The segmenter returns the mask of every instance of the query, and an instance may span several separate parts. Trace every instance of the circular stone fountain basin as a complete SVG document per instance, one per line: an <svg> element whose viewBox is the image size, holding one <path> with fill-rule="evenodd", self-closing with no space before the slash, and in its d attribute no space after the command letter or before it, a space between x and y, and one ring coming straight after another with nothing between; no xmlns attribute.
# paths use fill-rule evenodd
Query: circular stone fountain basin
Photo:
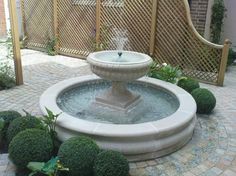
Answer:
<svg viewBox="0 0 236 176"><path fill-rule="evenodd" d="M175 85L152 78L142 78L136 81L136 83L143 86L147 85L172 95L172 98L177 100L178 104L177 108L166 117L150 119L150 121L138 122L135 124L110 124L109 122L95 121L78 118L78 117L84 114L72 115L68 112L64 112L57 101L67 92L75 88L79 90L79 87L90 84L99 84L104 81L96 76L84 76L63 81L51 87L43 93L40 99L41 110L46 114L45 106L56 114L62 112L58 119L57 126L58 138L63 141L71 137L79 135L84 135L89 136L95 140L101 148L119 151L123 153L130 161L136 161L145 160L162 156L168 154L177 150L184 145L191 139L195 125L196 119L196 103L190 94ZM155 108L163 108L158 106Z"/></svg>

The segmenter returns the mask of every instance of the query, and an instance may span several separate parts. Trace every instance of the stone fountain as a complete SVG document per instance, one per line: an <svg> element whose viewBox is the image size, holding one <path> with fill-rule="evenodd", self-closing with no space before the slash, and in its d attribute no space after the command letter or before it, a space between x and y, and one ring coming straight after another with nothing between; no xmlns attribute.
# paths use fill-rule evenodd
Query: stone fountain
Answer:
<svg viewBox="0 0 236 176"><path fill-rule="evenodd" d="M40 99L40 104L42 111L46 114L46 107L56 113L63 113L58 117L57 128L58 138L63 141L71 137L79 135L85 135L89 136L95 140L101 148L106 149L115 150L121 152L131 161L137 161L150 159L163 156L177 150L183 146L191 139L194 129L196 121L196 104L191 95L184 90L173 84L147 77L142 77L147 73L152 60L148 55L140 53L128 51L119 50L107 51L103 51L90 54L87 59L93 73L98 76L91 75L65 80L54 85L44 92ZM118 40L123 46L126 39Z"/></svg>
<svg viewBox="0 0 236 176"><path fill-rule="evenodd" d="M146 75L152 62L152 58L144 54L137 53L133 52L121 51L104 51L93 53L88 56L87 60L91 67L92 72L102 78L106 80L112 81L112 86L101 95L96 96L96 103L105 105L106 106L123 111L127 111L131 108L135 106L140 100L140 96L133 93L126 88L126 83L137 79Z"/></svg>

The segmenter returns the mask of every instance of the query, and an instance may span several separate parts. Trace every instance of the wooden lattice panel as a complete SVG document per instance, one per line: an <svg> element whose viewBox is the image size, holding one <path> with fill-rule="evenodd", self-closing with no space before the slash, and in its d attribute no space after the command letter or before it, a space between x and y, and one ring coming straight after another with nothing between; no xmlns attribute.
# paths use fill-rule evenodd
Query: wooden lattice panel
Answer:
<svg viewBox="0 0 236 176"><path fill-rule="evenodd" d="M81 56L87 56L90 52L94 50L95 35L96 25L96 0L84 0L80 1L72 0L71 1L65 0L58 0L58 24L59 46L59 52L65 54Z"/></svg>
<svg viewBox="0 0 236 176"><path fill-rule="evenodd" d="M145 53L148 53L149 49L151 26L152 4L152 0L120 0L114 1L106 0L102 0L101 11L101 40L107 42L108 40L109 45L108 49L116 49L115 42L111 39L114 37L114 33L113 29L118 28L118 29L127 30L128 36L129 41L127 45L125 45L125 49L130 50L137 51ZM104 26L105 28L109 27L111 29L107 32L103 33Z"/></svg>
<svg viewBox="0 0 236 176"><path fill-rule="evenodd" d="M207 45L200 40L193 31L188 22L187 17L186 8L184 4L183 0L159 0L158 7L157 21L156 30L156 39L154 56L156 60L160 63L164 62L181 67L186 75L192 77L208 82L216 83L217 81L219 69L222 53L222 49L216 49L211 46Z"/></svg>
<svg viewBox="0 0 236 176"><path fill-rule="evenodd" d="M24 25L24 32L27 38L27 46L33 48L38 47L45 48L49 38L58 38L58 43L57 47L59 54L69 55L78 57L85 56L94 51L97 46L103 46L103 49L117 49L113 38L115 37L113 29L127 30L129 42L124 49L145 53L153 55L154 59L160 63L168 63L175 66L179 66L183 71L185 75L207 82L219 84L220 77L224 74L224 58L222 61L222 56L227 57L227 51L221 46L212 44L199 37L195 30L191 25L190 18L188 15L187 0L49 0L22 0L22 8Z"/></svg>
<svg viewBox="0 0 236 176"><path fill-rule="evenodd" d="M54 34L53 33L53 1L51 0L22 0L23 15L24 19L23 25L25 26L24 31L27 37L27 41L26 46L29 48L36 48L34 47L41 48L45 48L49 40L53 38Z"/></svg>

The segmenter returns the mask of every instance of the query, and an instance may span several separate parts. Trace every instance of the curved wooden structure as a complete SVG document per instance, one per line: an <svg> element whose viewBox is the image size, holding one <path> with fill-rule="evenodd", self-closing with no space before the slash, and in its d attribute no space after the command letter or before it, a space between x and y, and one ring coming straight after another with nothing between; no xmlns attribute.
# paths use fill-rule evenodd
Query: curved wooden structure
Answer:
<svg viewBox="0 0 236 176"><path fill-rule="evenodd" d="M55 0L51 1L45 0L22 0L22 7L24 28L27 39L27 47L31 48L44 49L49 39L55 37L59 39L58 47L58 53L78 57L86 57L90 52L94 51L94 43L107 45L107 49L115 49L114 43L112 39L114 35L112 28L123 28L129 31L129 43L125 49L146 53L151 55L159 63L167 63L180 66L186 75L208 83L223 85L224 75L226 67L228 51L230 42L226 41L224 45L218 45L211 43L203 38L196 30L191 22L190 12L187 0L118 0L114 1L108 0Z"/></svg>

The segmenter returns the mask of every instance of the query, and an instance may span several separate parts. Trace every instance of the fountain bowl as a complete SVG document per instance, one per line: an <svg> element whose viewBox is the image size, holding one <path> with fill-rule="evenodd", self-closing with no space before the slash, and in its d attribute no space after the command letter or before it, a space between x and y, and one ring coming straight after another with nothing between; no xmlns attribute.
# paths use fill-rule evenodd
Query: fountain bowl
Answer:
<svg viewBox="0 0 236 176"><path fill-rule="evenodd" d="M106 80L115 81L120 81L125 82L135 80L143 76L148 73L149 67L153 62L151 58L151 57L145 54L129 51L122 51L122 55L120 58L118 54L119 51L115 50L110 50L108 51L103 51L92 53L87 57L87 60L93 73Z"/></svg>
<svg viewBox="0 0 236 176"><path fill-rule="evenodd" d="M145 123L135 124L112 124L96 122L81 119L73 116L61 110L57 103L57 100L60 95L70 89L76 87L86 84L96 83L103 80L94 75L86 76L65 80L54 85L45 91L40 98L40 106L43 113L46 114L46 107L51 110L56 114L61 113L56 124L56 129L60 140L64 141L74 136L85 135L90 137L95 140L102 149L106 149L118 151L122 153L127 157L129 161L138 161L151 159L163 156L173 152L179 149L187 143L192 137L196 121L196 103L190 94L173 84L151 78L145 77L135 81L144 84L147 84L158 89L162 89L173 94L179 100L179 107L174 113L160 120L150 121Z"/></svg>

